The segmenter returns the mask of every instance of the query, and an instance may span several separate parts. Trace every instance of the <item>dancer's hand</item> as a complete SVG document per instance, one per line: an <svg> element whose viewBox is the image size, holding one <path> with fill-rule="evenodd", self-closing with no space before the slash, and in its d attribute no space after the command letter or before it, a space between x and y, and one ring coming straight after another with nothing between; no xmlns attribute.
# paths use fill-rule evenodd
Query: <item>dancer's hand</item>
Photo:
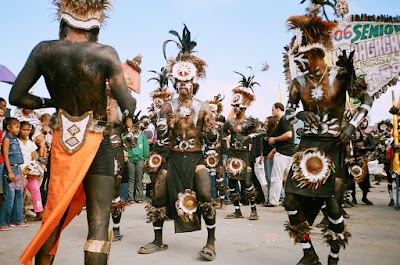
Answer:
<svg viewBox="0 0 400 265"><path fill-rule="evenodd" d="M338 145L343 144L347 144L351 140L353 133L354 135L355 130L355 126L349 123L348 125L347 125L343 128L342 129L339 136L339 142L337 143Z"/></svg>
<svg viewBox="0 0 400 265"><path fill-rule="evenodd" d="M309 124L318 124L318 123L320 120L318 116L314 113L309 111L302 111L298 113L297 113L296 117L304 122L304 123Z"/></svg>

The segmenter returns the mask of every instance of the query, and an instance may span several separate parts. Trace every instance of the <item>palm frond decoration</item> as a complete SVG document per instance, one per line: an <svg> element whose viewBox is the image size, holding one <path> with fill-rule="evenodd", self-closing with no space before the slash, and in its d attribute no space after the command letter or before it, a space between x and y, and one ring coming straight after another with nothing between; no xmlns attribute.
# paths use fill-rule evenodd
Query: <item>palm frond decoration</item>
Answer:
<svg viewBox="0 0 400 265"><path fill-rule="evenodd" d="M174 30L170 30L169 33L177 37L178 38L178 42L174 40L168 40L164 41L163 46L163 54L165 59L167 60L166 52L166 48L169 42L175 43L180 51L178 55L189 56L193 51L193 50L197 45L197 43L191 39L191 34L186 25L184 23L184 28L182 33L182 37L180 36L178 32Z"/></svg>
<svg viewBox="0 0 400 265"><path fill-rule="evenodd" d="M166 68L164 67L162 67L160 71L161 72L154 71L156 70L151 70L148 72L153 73L156 75L156 76L149 79L148 80L147 82L154 80L158 84L160 88L168 88L168 86L169 76Z"/></svg>
<svg viewBox="0 0 400 265"><path fill-rule="evenodd" d="M260 84L259 83L254 81L255 76L253 74L248 77L247 77L243 74L239 72L235 71L232 71L235 73L241 76L243 78L239 81L240 87L251 89L254 94L253 86L254 87L256 85L260 86ZM252 71L252 68L251 67L247 67L250 68Z"/></svg>

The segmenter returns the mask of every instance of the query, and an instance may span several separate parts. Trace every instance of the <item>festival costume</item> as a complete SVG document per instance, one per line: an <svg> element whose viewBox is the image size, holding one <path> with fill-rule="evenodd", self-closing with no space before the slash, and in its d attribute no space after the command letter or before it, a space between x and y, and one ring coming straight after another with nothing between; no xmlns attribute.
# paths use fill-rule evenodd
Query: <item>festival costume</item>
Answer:
<svg viewBox="0 0 400 265"><path fill-rule="evenodd" d="M215 239L215 210L211 203L211 197L209 193L209 176L204 164L203 156L201 149L203 128L207 125L205 115L210 115L208 104L193 97L198 88L197 79L205 76L205 62L199 58L190 54L197 43L191 40L190 33L185 24L182 37L175 31L169 32L178 37L179 43L172 40L164 41L164 55L166 59L165 48L169 42L175 42L181 50L177 57L168 59L167 73L171 75L175 90L186 90L188 96L181 103L180 98L173 99L169 102L164 102L158 117L157 126L157 139L165 142L165 137L169 138L167 143L171 145L171 152L167 165L167 170L161 170L157 177L153 192L152 204L146 207L147 211L148 222L152 222L155 233L155 240L139 249L140 254L152 253L168 248L162 242L162 233L163 223L167 216L175 220L175 232L179 233L193 231L201 229L200 215L203 215L208 231L207 245L198 253L207 260L213 260L216 254L214 245ZM210 139L216 139L214 132L205 132ZM156 161L161 165L160 155ZM150 156L149 162L153 161Z"/></svg>
<svg viewBox="0 0 400 265"><path fill-rule="evenodd" d="M286 112L286 119L293 121L300 117L304 122L299 150L294 156L293 164L286 183L286 196L284 204L290 222L285 224L285 229L294 239L296 243L301 243L304 255L298 264L321 264L311 242L309 222L311 224L325 200L328 215L329 227L323 230L323 236L331 248L328 258L328 265L337 264L340 247L345 247L350 234L345 227L339 202L343 197L343 192L338 192L341 185L334 186L335 178L339 179L343 178L342 167L344 160L344 144L336 145L342 137L346 140L366 115L372 104L372 99L365 93L366 85L364 80L356 78L352 61L352 53L348 58L345 52L340 56L336 67L330 68L322 61L326 50L332 48L331 32L336 27L336 23L325 21L311 13L307 16L293 16L288 19L289 29L297 31L289 45L285 48L287 52L284 57L286 61L286 73L288 78L298 70L304 73L296 78L290 78L289 99ZM346 89L352 97L358 96L363 103L357 110L349 124L342 124L346 95ZM301 100L304 111L296 112ZM317 123L312 119L310 113L318 117Z"/></svg>
<svg viewBox="0 0 400 265"><path fill-rule="evenodd" d="M251 144L256 136L263 136L257 134L258 121L251 117L246 117L241 121L239 115L244 115L244 112L255 98L253 90L253 86L259 83L254 82L254 75L247 78L242 74L238 73L242 78L239 86L233 89L232 105L237 111L235 118L229 120L224 124L223 131L224 135L230 135L230 146L227 152L228 159L227 159L225 167L229 180L229 184L230 200L234 202L235 212L226 216L225 219L243 218L242 217L239 204L240 196L236 188L239 180L240 181L244 196L248 199L251 206L250 220L258 220L259 218L256 208L256 199L255 188L252 182L252 169L251 165L249 144Z"/></svg>
<svg viewBox="0 0 400 265"><path fill-rule="evenodd" d="M152 183L156 179L158 174L163 170L167 170L168 160L170 156L171 148L171 141L170 132L167 130L157 135L157 139L156 142L152 148L148 158L145 162L145 169L148 174L152 177ZM168 74L167 69L163 67L159 73L153 70L149 71L157 75L155 77L151 78L147 81L155 80L159 87L153 91L150 95L153 101L149 110L152 116L157 120L156 123L157 126L165 126L165 120L160 119L160 112L162 105L166 102L170 102L174 92L168 90Z"/></svg>
<svg viewBox="0 0 400 265"><path fill-rule="evenodd" d="M42 221L42 225L40 229L20 258L20 262L24 264L32 264L32 259L59 223L64 215L66 215L62 225L61 230L65 228L74 217L80 213L86 200L85 193L82 182L87 174L98 175L110 175L110 166L113 167L106 158L110 157L107 153L107 141L110 138L103 138L104 126L99 126L93 120L91 112L85 114L77 119L70 116L61 110L59 113L58 120L68 117L69 120L78 120L78 124L74 124L67 122L60 128L54 130L51 152L51 176L49 185L48 200L46 204ZM59 237L50 254L55 255L57 250ZM108 251L111 245L104 244L105 249L101 251ZM78 126L82 132L76 132ZM87 129L86 136L82 133ZM95 163L101 167L92 166ZM102 144L103 150L99 149ZM86 121L88 127L84 126Z"/></svg>
<svg viewBox="0 0 400 265"><path fill-rule="evenodd" d="M206 166L210 173L210 177L215 178L215 188L217 189L221 207L222 209L225 197L225 193L227 189L227 186L223 177L223 164L221 140L222 132L222 128L221 123L217 121L218 114L223 111L223 107L222 102L224 98L220 95L215 96L213 100L208 101L211 111L215 120L215 125L214 130L216 130L218 134L218 139L211 141L209 141L205 134L204 138L205 146L204 161Z"/></svg>
<svg viewBox="0 0 400 265"><path fill-rule="evenodd" d="M111 205L111 215L113 222L113 241L120 241L124 237L120 233L120 224L122 213L124 210L124 205L120 197L120 186L122 179L122 171L123 173L125 164L124 160L121 133L123 125L123 115L116 100L111 96L111 92L108 85L107 87L108 97L108 103L107 108L108 114L107 121L111 124L110 133L110 140L114 156L114 192ZM130 89L136 92L140 91L140 76L141 70L140 65L142 56L138 55L132 60L127 60L123 65L124 76L127 84Z"/></svg>
<svg viewBox="0 0 400 265"><path fill-rule="evenodd" d="M101 113L94 113L88 108L84 114L78 111L85 100L70 103L72 108L77 110L74 114L83 116L71 116L50 100L37 97L29 104L32 108L51 107L58 108L57 122L60 127L55 129L51 157L51 178L49 187L48 200L45 209L42 226L38 233L21 258L22 263L31 264L31 259L36 253L35 262L51 264L54 260L59 240L59 233L81 210L86 198L88 224L89 228L87 240L84 248L86 264L105 264L111 247L110 238L107 229L109 224L110 206L114 181L114 169L113 157L107 125L104 115L106 108L105 104L97 106ZM58 9L58 16L60 23L60 39L69 39L69 28L80 29L84 31L76 31L79 43L83 45L96 42L100 28L110 4L107 0L57 0L53 1ZM121 68L111 63L106 67L90 73L92 78L103 78L107 76L117 84L113 93L124 108L123 114L127 116L132 114L136 105L134 100L125 89L125 84L119 75L111 76L105 70L121 72ZM29 84L15 82L15 91L11 91L10 97L14 95L16 104L23 104L18 98L25 98L27 93L21 92L21 88L27 88ZM98 61L106 60L102 54L91 53L86 55ZM102 86L92 88L102 96L101 90L106 82L104 78ZM99 79L85 80L85 84L98 84ZM56 69L54 75L59 77L62 72L62 68ZM46 76L47 71L37 68L33 69ZM30 70L24 68L22 72L29 74ZM41 51L33 50L34 54L41 54ZM107 59L115 62L116 56ZM74 85L66 79L66 84ZM55 91L55 96L59 96L59 91ZM115 50L108 53L116 55ZM74 48L67 44L69 50ZM53 52L60 55L57 49ZM67 54L66 61L71 57ZM48 84L51 90L53 84Z"/></svg>

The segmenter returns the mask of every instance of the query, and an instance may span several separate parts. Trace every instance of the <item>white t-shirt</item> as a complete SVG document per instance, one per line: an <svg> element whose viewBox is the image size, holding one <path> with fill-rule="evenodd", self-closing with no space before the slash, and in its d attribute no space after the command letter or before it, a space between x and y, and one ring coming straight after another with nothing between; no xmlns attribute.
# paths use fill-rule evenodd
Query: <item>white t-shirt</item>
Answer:
<svg viewBox="0 0 400 265"><path fill-rule="evenodd" d="M21 169L24 169L32 159L32 153L38 149L37 145L32 141L28 139L26 143L25 144L19 139L18 139L23 157L24 161L25 162L21 165Z"/></svg>

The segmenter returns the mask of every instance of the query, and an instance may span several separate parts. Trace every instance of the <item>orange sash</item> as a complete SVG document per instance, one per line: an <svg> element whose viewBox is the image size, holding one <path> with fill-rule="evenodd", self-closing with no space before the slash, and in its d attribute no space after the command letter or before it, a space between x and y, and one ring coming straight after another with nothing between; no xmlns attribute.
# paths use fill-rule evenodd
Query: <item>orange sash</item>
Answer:
<svg viewBox="0 0 400 265"><path fill-rule="evenodd" d="M103 134L91 132L87 132L85 144L72 155L63 149L60 143L60 130L54 130L51 152L51 163L50 167L51 171L47 201L44 211L41 227L20 258L20 263L31 265L33 258L60 222L63 215L67 210L67 215L60 232L71 222L74 217L80 213L86 200L85 194L82 182L94 159L103 138ZM49 255L55 255L59 242L60 236L55 245Z"/></svg>

